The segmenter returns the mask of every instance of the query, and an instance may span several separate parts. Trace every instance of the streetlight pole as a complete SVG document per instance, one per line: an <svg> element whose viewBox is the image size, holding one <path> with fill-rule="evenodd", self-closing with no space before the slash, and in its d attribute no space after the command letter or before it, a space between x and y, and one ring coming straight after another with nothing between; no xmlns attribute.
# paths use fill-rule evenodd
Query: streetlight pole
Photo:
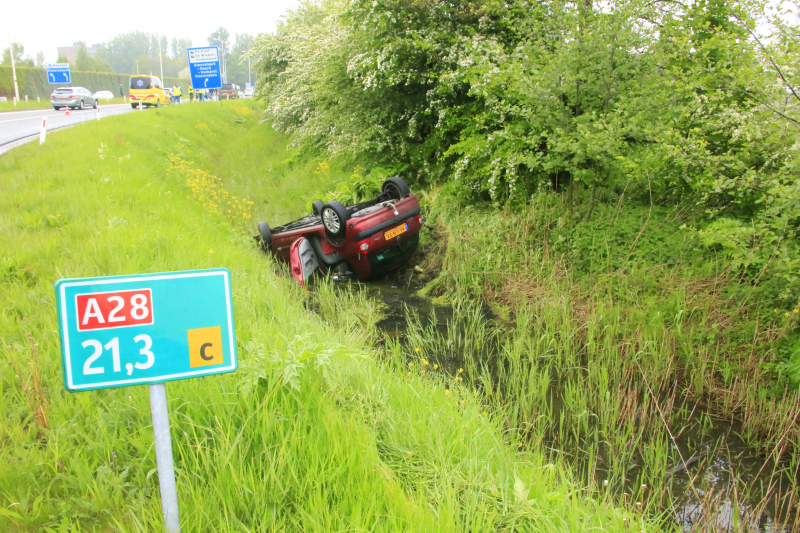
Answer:
<svg viewBox="0 0 800 533"><path fill-rule="evenodd" d="M17 101L19 101L19 96L17 80L15 68L13 42L10 42L10 46L9 48L11 61L12 71L12 75L14 87L15 95L15 106Z"/></svg>
<svg viewBox="0 0 800 533"><path fill-rule="evenodd" d="M248 55L248 80L250 87L252 87L252 83L250 65L250 58Z"/></svg>
<svg viewBox="0 0 800 533"><path fill-rule="evenodd" d="M222 52L222 67L223 71L222 75L223 79L223 83L227 83L227 74L226 65L225 54L224 41L221 40Z"/></svg>
<svg viewBox="0 0 800 533"><path fill-rule="evenodd" d="M159 43L159 55L160 65L161 79L162 87L164 86L163 66L162 53L160 35L156 35Z"/></svg>

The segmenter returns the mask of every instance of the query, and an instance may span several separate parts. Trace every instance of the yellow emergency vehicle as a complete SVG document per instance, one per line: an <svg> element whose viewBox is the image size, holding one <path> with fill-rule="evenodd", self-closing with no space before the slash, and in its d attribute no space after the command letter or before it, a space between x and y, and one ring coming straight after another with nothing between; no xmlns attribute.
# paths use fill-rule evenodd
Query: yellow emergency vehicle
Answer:
<svg viewBox="0 0 800 533"><path fill-rule="evenodd" d="M157 106L170 103L170 97L165 93L162 82L158 77L150 75L131 75L130 80L130 102L132 107L135 108L142 104L145 106Z"/></svg>

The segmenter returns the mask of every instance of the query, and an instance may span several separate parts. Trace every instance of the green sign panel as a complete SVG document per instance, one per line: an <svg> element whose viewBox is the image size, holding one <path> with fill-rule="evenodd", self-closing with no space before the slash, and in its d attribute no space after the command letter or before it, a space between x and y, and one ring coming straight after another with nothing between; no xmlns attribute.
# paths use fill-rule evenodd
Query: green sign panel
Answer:
<svg viewBox="0 0 800 533"><path fill-rule="evenodd" d="M235 371L238 365L234 328L230 276L228 269L211 269L193 271L60 280L55 285L65 389L77 391L156 383Z"/></svg>

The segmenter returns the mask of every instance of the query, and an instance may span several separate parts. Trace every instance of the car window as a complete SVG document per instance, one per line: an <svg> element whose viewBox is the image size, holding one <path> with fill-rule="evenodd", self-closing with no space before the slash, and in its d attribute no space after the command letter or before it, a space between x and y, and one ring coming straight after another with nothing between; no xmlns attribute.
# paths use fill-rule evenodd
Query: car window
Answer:
<svg viewBox="0 0 800 533"><path fill-rule="evenodd" d="M136 89L152 89L152 79L148 76L131 76L130 81L130 88L135 90Z"/></svg>

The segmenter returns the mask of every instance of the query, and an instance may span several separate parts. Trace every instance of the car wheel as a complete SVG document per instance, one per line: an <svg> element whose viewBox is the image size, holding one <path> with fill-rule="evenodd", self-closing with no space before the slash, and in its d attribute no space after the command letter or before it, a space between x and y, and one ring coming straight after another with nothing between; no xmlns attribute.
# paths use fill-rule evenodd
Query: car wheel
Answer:
<svg viewBox="0 0 800 533"><path fill-rule="evenodd" d="M349 218L349 215L345 207L339 201L331 201L324 205L321 211L321 217L326 234L330 240L339 241L346 235L346 223Z"/></svg>
<svg viewBox="0 0 800 533"><path fill-rule="evenodd" d="M131 107L134 109L135 109L139 106L137 104L133 103L131 103Z"/></svg>
<svg viewBox="0 0 800 533"><path fill-rule="evenodd" d="M99 108L98 107L98 103L97 99L95 99L92 107L95 109Z"/></svg>
<svg viewBox="0 0 800 533"><path fill-rule="evenodd" d="M269 226L266 222L259 222L257 225L259 232L261 236L262 242L264 246L269 246L272 242L272 234L271 230Z"/></svg>
<svg viewBox="0 0 800 533"><path fill-rule="evenodd" d="M60 107L54 107L54 110L59 111L63 108Z"/></svg>
<svg viewBox="0 0 800 533"><path fill-rule="evenodd" d="M79 110L83 110L85 107L84 102L85 101L81 100L79 105L78 108Z"/></svg>
<svg viewBox="0 0 800 533"><path fill-rule="evenodd" d="M390 177L383 182L382 187L382 193L389 196L392 200L400 200L410 195L410 189L406 183L399 177Z"/></svg>
<svg viewBox="0 0 800 533"><path fill-rule="evenodd" d="M155 105L156 108L160 107L160 99L157 99L157 101Z"/></svg>
<svg viewBox="0 0 800 533"><path fill-rule="evenodd" d="M314 215L320 215L321 213L322 208L324 207L324 203L320 200L317 200L312 203L312 211Z"/></svg>

